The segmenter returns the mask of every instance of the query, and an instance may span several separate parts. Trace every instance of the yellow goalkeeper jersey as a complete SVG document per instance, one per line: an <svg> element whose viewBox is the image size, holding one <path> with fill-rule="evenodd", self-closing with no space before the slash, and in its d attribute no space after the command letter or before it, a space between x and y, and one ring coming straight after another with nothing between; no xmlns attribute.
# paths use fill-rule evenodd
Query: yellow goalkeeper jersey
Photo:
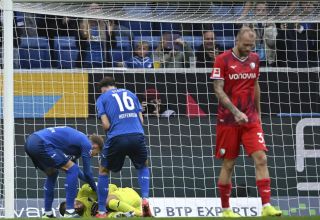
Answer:
<svg viewBox="0 0 320 220"><path fill-rule="evenodd" d="M113 195L117 197L118 199L119 200L128 204L134 207L135 208L140 209L141 207L141 198L137 192L133 189L128 187L124 188L119 188L115 185L113 184L109 184L109 195Z"/></svg>
<svg viewBox="0 0 320 220"><path fill-rule="evenodd" d="M91 217L91 208L94 202L97 201L97 195L95 191L93 191L89 185L90 184L84 184L80 189L78 192L76 199L77 201L81 202L84 206L84 212L83 217Z"/></svg>

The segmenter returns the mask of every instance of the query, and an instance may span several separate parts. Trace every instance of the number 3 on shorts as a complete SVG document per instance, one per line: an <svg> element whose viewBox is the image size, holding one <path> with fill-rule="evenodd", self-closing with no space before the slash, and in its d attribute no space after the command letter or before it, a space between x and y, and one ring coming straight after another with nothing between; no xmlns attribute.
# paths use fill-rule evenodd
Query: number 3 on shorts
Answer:
<svg viewBox="0 0 320 220"><path fill-rule="evenodd" d="M257 134L259 139L258 142L262 144L265 144L265 139L264 141L263 133L262 132L258 132Z"/></svg>

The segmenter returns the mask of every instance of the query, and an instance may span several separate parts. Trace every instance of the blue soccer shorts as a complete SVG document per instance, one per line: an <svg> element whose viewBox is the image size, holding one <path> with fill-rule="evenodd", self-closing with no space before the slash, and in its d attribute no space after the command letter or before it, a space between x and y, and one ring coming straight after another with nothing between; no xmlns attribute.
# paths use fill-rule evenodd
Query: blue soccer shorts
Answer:
<svg viewBox="0 0 320 220"><path fill-rule="evenodd" d="M41 169L39 170L45 171L51 168L56 168L58 169L64 166L69 160L68 156L64 154L61 150L55 148L51 145L50 144L46 144L40 137L34 134L33 134L28 137L26 142L25 145L25 151L32 160L34 164L35 167Z"/></svg>
<svg viewBox="0 0 320 220"><path fill-rule="evenodd" d="M116 136L107 141L101 154L101 160L100 162L102 167L104 167L113 172L117 172L121 170L123 166L126 156L128 156L131 160L136 169L140 169L144 167L147 160L148 152L145 141L144 135L139 133L135 133L131 134L128 134Z"/></svg>

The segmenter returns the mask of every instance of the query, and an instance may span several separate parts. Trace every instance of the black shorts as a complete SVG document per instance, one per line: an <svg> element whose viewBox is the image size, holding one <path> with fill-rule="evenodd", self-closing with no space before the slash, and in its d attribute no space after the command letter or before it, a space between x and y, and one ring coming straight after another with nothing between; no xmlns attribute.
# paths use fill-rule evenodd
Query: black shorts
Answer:
<svg viewBox="0 0 320 220"><path fill-rule="evenodd" d="M101 166L104 167L113 172L117 172L121 170L123 166L126 156L130 158L136 169L140 169L145 166L145 163L147 159L148 153L145 141L145 138L143 134L134 133L134 134L119 135L108 140L102 151L101 156Z"/></svg>

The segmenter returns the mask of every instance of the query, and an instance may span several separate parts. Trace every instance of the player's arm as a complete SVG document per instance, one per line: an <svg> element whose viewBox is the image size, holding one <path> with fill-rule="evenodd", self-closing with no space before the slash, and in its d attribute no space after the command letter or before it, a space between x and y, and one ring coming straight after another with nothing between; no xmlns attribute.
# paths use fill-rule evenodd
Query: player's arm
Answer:
<svg viewBox="0 0 320 220"><path fill-rule="evenodd" d="M98 116L101 120L102 126L105 131L108 131L110 127L110 123L105 111L104 105L101 95L98 99L96 104Z"/></svg>
<svg viewBox="0 0 320 220"><path fill-rule="evenodd" d="M217 79L213 81L214 89L216 95L220 103L231 112L234 116L237 123L244 123L248 122L248 120L247 116L238 109L231 101L223 89L224 87L224 80Z"/></svg>
<svg viewBox="0 0 320 220"><path fill-rule="evenodd" d="M213 82L215 94L217 97L219 101L225 108L229 109L232 114L235 115L239 114L240 112L240 110L234 105L233 104L229 98L226 94L223 89L224 87L224 80L214 80Z"/></svg>
<svg viewBox="0 0 320 220"><path fill-rule="evenodd" d="M100 119L101 117L101 120L102 126L105 131L108 131L110 127L110 123L108 118L107 115L103 114L105 115L101 115Z"/></svg>
<svg viewBox="0 0 320 220"><path fill-rule="evenodd" d="M82 150L82 155L81 153L82 158L83 168L83 175L86 183L88 183L93 190L96 191L97 189L93 176L93 174L91 166L91 154L90 156L91 146L90 142L87 138L87 141L83 141Z"/></svg>
<svg viewBox="0 0 320 220"><path fill-rule="evenodd" d="M86 181L94 191L97 191L97 189L93 176L90 160L90 157L82 157L83 165L83 170L84 176L86 180Z"/></svg>
<svg viewBox="0 0 320 220"><path fill-rule="evenodd" d="M135 94L135 99L137 110L137 112L139 116L142 126L144 122L142 111L143 111L143 108L137 96Z"/></svg>
<svg viewBox="0 0 320 220"><path fill-rule="evenodd" d="M139 112L139 117L142 125L144 122L143 116L142 112Z"/></svg>
<svg viewBox="0 0 320 220"><path fill-rule="evenodd" d="M254 92L255 92L254 97L255 106L259 116L260 121L261 123L261 114L260 99L260 86L258 80L255 81L255 85Z"/></svg>

